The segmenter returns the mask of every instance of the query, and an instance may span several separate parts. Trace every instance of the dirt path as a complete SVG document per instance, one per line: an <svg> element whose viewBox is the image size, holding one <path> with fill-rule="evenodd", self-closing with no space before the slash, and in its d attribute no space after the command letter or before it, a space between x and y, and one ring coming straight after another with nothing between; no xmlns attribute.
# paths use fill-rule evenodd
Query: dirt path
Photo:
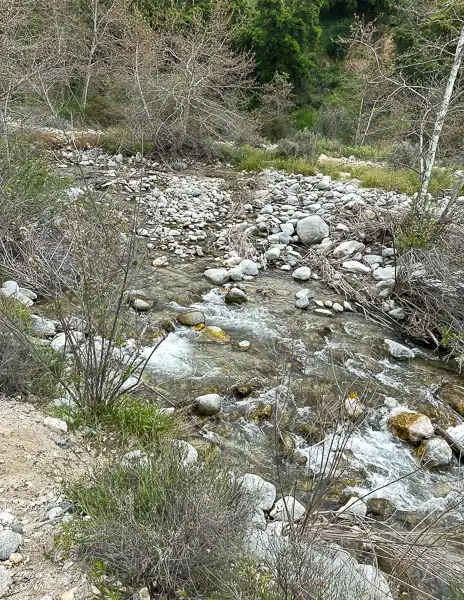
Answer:
<svg viewBox="0 0 464 600"><path fill-rule="evenodd" d="M12 564L9 560L0 563L11 575L13 584L3 597L18 600L72 600L86 600L92 597L90 586L84 574L78 570L72 562L59 557L53 546L53 540L60 527L60 521L66 514L50 521L49 511L54 508L56 513L64 499L60 495L60 483L66 478L84 468L88 455L80 449L71 435L55 433L43 424L45 415L29 404L13 400L0 399L0 513L7 512L14 517L13 522L6 524L11 517L3 515L4 528L12 528L19 533L23 532L23 543L17 551L23 559L17 564ZM60 507L66 508L64 502Z"/></svg>

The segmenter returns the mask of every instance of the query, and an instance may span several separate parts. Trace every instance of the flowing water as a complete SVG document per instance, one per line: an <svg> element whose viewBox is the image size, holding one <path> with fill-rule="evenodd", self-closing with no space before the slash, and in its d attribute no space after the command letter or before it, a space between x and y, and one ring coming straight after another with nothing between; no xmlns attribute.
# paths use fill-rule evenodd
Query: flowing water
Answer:
<svg viewBox="0 0 464 600"><path fill-rule="evenodd" d="M438 399L436 393L443 381L462 383L462 378L448 367L435 353L415 346L416 358L405 362L390 357L382 346L386 337L401 341L396 332L367 320L362 314L346 312L331 319L294 308L294 293L305 286L296 282L286 273L268 270L244 286L250 301L243 305L226 305L223 291L212 288L200 274L211 262L199 260L192 264L183 264L157 271L151 277L151 285L158 295L157 317L173 317L191 305L206 314L206 324L221 327L231 338L229 343L204 342L201 332L179 325L148 361L148 369L156 385L171 402L181 404L202 393L217 392L225 396L222 418L197 423L202 437L220 447L225 459L236 462L242 471L251 470L275 481L277 477L275 461L276 434L267 410L278 416L280 430L294 446L279 470L279 477L290 492L296 481L300 494L309 497L313 478L334 464L341 484L341 493L392 499L398 509L419 512L445 508L454 502L463 486L458 461L449 469L435 472L422 469L412 447L394 438L385 422L392 407L403 406L425 412L436 422L447 427L460 424L456 416ZM357 392L367 409L363 422L355 428L339 419L339 403L350 391ZM321 283L311 281L309 285L318 298L336 300L334 294ZM246 339L252 344L248 352L239 351L235 344ZM237 386L250 386L251 394L245 396L235 393Z"/></svg>

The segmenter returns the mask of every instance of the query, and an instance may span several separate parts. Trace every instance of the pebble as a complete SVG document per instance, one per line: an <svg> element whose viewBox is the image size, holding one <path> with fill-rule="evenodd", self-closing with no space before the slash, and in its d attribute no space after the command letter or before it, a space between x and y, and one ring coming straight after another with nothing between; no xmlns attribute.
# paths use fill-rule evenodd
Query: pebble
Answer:
<svg viewBox="0 0 464 600"><path fill-rule="evenodd" d="M213 393L211 394L206 394L195 398L194 403L198 414L205 416L213 416L220 413L222 405L222 397L218 394Z"/></svg>
<svg viewBox="0 0 464 600"><path fill-rule="evenodd" d="M22 562L23 558L21 554L16 552L13 552L9 557L9 559L8 559L11 564L16 565Z"/></svg>
<svg viewBox="0 0 464 600"><path fill-rule="evenodd" d="M303 281L309 280L311 277L311 269L308 267L303 266L298 268L292 273L292 277L295 279Z"/></svg>
<svg viewBox="0 0 464 600"><path fill-rule="evenodd" d="M308 297L306 296L302 296L295 301L295 307L299 309L305 309L309 306L310 302Z"/></svg>
<svg viewBox="0 0 464 600"><path fill-rule="evenodd" d="M318 308L314 310L314 314L315 313L319 315L328 317L332 317L334 316L332 312L330 310L321 308Z"/></svg>
<svg viewBox="0 0 464 600"><path fill-rule="evenodd" d="M237 345L239 350L243 351L247 351L250 349L251 345L251 343L247 340L242 340Z"/></svg>
<svg viewBox="0 0 464 600"><path fill-rule="evenodd" d="M340 303L336 302L334 302L332 307L335 311L340 313L344 312L344 308Z"/></svg>

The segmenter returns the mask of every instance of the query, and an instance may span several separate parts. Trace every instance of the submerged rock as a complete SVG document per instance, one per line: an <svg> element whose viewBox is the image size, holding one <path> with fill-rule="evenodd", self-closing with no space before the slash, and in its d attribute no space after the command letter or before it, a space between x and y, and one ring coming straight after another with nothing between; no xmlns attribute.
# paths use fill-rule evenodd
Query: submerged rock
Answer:
<svg viewBox="0 0 464 600"><path fill-rule="evenodd" d="M425 415L416 412L402 411L391 415L388 420L388 425L391 431L398 437L403 440L414 442L419 442L424 439L429 438L434 434L434 428L430 418Z"/></svg>
<svg viewBox="0 0 464 600"><path fill-rule="evenodd" d="M440 399L450 406L455 410L462 416L464 416L464 387L455 384L449 383L444 383L440 388L438 392Z"/></svg>
<svg viewBox="0 0 464 600"><path fill-rule="evenodd" d="M200 339L203 341L211 342L226 343L230 341L230 336L225 333L221 328L214 326L210 326L206 327L203 327L200 332Z"/></svg>
<svg viewBox="0 0 464 600"><path fill-rule="evenodd" d="M249 300L245 293L240 289L235 287L230 289L230 291L226 294L225 299L225 303L230 304L236 303L239 304L245 303Z"/></svg>

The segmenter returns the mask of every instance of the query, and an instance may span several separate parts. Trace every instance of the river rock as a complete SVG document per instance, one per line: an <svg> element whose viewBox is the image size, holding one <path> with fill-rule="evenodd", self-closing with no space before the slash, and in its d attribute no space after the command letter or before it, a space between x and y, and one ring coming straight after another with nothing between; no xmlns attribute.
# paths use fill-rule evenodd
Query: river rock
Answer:
<svg viewBox="0 0 464 600"><path fill-rule="evenodd" d="M384 498L369 498L366 502L368 513L379 519L386 520L392 517L395 513L397 509L395 505L391 500Z"/></svg>
<svg viewBox="0 0 464 600"><path fill-rule="evenodd" d="M14 553L18 549L22 542L22 537L21 535L10 530L2 530L0 533L0 560L4 561L8 560L9 556Z"/></svg>
<svg viewBox="0 0 464 600"><path fill-rule="evenodd" d="M296 299L295 303L295 307L299 309L303 310L309 307L310 303L310 299L306 296L302 296L302 297Z"/></svg>
<svg viewBox="0 0 464 600"><path fill-rule="evenodd" d="M371 273L371 269L366 265L360 262L355 260L347 261L342 263L342 268L347 271L352 273L359 274L363 275Z"/></svg>
<svg viewBox="0 0 464 600"><path fill-rule="evenodd" d="M396 271L394 266L387 266L385 267L379 267L373 272L373 276L375 280L382 281L391 280L395 280L395 271Z"/></svg>
<svg viewBox="0 0 464 600"><path fill-rule="evenodd" d="M268 482L256 474L247 473L238 479L238 481L250 498L250 501L255 508L266 511L270 511L274 504L276 496L276 488L272 483Z"/></svg>
<svg viewBox="0 0 464 600"><path fill-rule="evenodd" d="M331 177L329 176L323 176L321 180L318 182L317 186L318 190L325 191L327 191L331 189Z"/></svg>
<svg viewBox="0 0 464 600"><path fill-rule="evenodd" d="M13 584L13 580L8 570L4 566L0 566L0 598L8 598L8 594L10 589Z"/></svg>
<svg viewBox="0 0 464 600"><path fill-rule="evenodd" d="M229 281L229 272L224 268L213 268L211 269L207 269L204 273L204 275L212 284L221 286Z"/></svg>
<svg viewBox="0 0 464 600"><path fill-rule="evenodd" d="M334 315L331 310L322 308L318 308L314 310L314 313L321 316L329 317L333 317Z"/></svg>
<svg viewBox="0 0 464 600"><path fill-rule="evenodd" d="M431 468L446 467L451 463L452 457L452 450L448 443L442 437L432 437L429 439L425 439L419 448L418 452L424 465Z"/></svg>
<svg viewBox="0 0 464 600"><path fill-rule="evenodd" d="M389 353L393 357L399 359L411 359L415 357L415 353L409 348L399 343L389 339L384 339L384 347Z"/></svg>
<svg viewBox="0 0 464 600"><path fill-rule="evenodd" d="M367 507L365 503L360 499L356 497L351 497L344 506L341 507L337 512L337 517L344 519L349 519L354 517L363 518L367 515Z"/></svg>
<svg viewBox="0 0 464 600"><path fill-rule="evenodd" d="M358 252L362 252L365 248L365 246L363 243L353 240L343 242L336 247L333 251L332 255L338 259L342 258L346 258L352 256Z"/></svg>
<svg viewBox="0 0 464 600"><path fill-rule="evenodd" d="M278 260L281 252L279 248L275 247L268 250L264 253L264 257L270 262Z"/></svg>
<svg viewBox="0 0 464 600"><path fill-rule="evenodd" d="M438 394L441 400L450 406L455 410L462 416L464 416L464 387L451 383L445 383L439 388Z"/></svg>
<svg viewBox="0 0 464 600"><path fill-rule="evenodd" d="M328 237L330 232L329 227L321 217L317 215L312 215L299 220L296 227L297 233L300 240L303 244L308 245L318 244L324 239Z"/></svg>
<svg viewBox="0 0 464 600"><path fill-rule="evenodd" d="M366 591L358 598L366 598L366 600L394 600L387 581L385 577L378 569L371 565L367 564L358 564L358 571L362 582L361 586Z"/></svg>
<svg viewBox="0 0 464 600"><path fill-rule="evenodd" d="M207 416L213 416L217 414L221 411L222 403L222 398L219 394L211 393L196 397L194 402L197 411L200 415Z"/></svg>
<svg viewBox="0 0 464 600"><path fill-rule="evenodd" d="M180 314L176 317L178 322L186 326L193 326L200 325L205 323L205 314L198 310L189 310Z"/></svg>
<svg viewBox="0 0 464 600"><path fill-rule="evenodd" d="M311 277L311 269L308 267L303 266L298 268L292 273L292 277L297 280L305 281L310 279Z"/></svg>
<svg viewBox="0 0 464 600"><path fill-rule="evenodd" d="M17 301L27 307L31 307L33 305L33 301L29 298L19 291L15 292L10 292L9 290L5 290L5 288L0 288L0 295Z"/></svg>
<svg viewBox="0 0 464 600"><path fill-rule="evenodd" d="M305 514L306 508L297 500L291 496L285 496L277 501L270 513L270 516L277 521L295 521L301 518Z"/></svg>
<svg viewBox="0 0 464 600"><path fill-rule="evenodd" d="M245 303L249 300L245 293L240 289L235 287L230 289L230 291L226 294L225 299L225 303L230 304L236 303L239 304Z"/></svg>
<svg viewBox="0 0 464 600"><path fill-rule="evenodd" d="M388 425L391 431L401 439L413 442L419 442L424 439L429 438L434 434L434 428L430 418L422 414L406 410L393 413L388 419Z"/></svg>
<svg viewBox="0 0 464 600"><path fill-rule="evenodd" d="M259 271L257 264L253 261L248 259L245 259L240 262L239 266L242 271L243 274L246 275L250 276L254 276L258 275Z"/></svg>
<svg viewBox="0 0 464 600"><path fill-rule="evenodd" d="M307 288L304 288L295 293L295 298L299 299L304 298L312 299L314 296L314 294L311 289Z"/></svg>

